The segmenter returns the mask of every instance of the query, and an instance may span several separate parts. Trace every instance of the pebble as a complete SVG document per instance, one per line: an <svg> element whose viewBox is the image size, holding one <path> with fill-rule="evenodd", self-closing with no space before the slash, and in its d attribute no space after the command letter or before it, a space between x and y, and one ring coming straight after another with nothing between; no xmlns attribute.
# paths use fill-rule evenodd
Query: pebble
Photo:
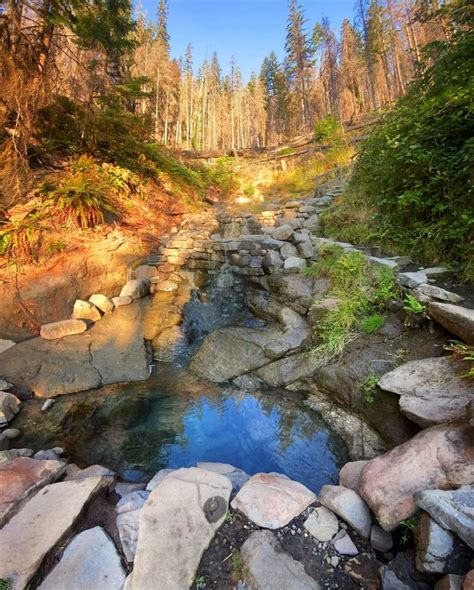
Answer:
<svg viewBox="0 0 474 590"><path fill-rule="evenodd" d="M44 412L48 411L55 403L56 400L51 398L45 401L41 408L41 411Z"/></svg>

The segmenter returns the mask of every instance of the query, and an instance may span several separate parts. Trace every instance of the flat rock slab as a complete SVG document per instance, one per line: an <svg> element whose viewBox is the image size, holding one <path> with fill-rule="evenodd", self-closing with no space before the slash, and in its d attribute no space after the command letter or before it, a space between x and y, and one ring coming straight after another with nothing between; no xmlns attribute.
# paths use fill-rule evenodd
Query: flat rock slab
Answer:
<svg viewBox="0 0 474 590"><path fill-rule="evenodd" d="M243 513L253 522L262 528L277 529L283 527L302 512L317 499L316 495L303 485L278 474L271 474L262 473L252 476L239 492L232 502L232 508L239 510Z"/></svg>
<svg viewBox="0 0 474 590"><path fill-rule="evenodd" d="M57 590L61 589L74 590L94 589L99 590L121 590L125 580L125 572L121 564L121 560L113 543L100 526L82 532L73 539L66 548L59 563L50 573L39 587L39 590Z"/></svg>
<svg viewBox="0 0 474 590"><path fill-rule="evenodd" d="M189 588L192 584L203 553L207 548L216 531L224 521L232 486L229 480L220 474L196 468L178 469L161 482L151 493L144 506L140 511L138 540L131 586L132 590L155 590L159 588L173 590ZM221 509L214 515L213 522L209 522L204 511L209 505L209 499L219 497L218 503Z"/></svg>
<svg viewBox="0 0 474 590"><path fill-rule="evenodd" d="M354 490L340 486L324 485L320 491L319 500L322 505L327 507L338 515L364 538L368 538L370 534L371 524L371 519L369 510L366 504L358 494Z"/></svg>
<svg viewBox="0 0 474 590"><path fill-rule="evenodd" d="M16 343L14 341L5 339L0 339L0 354L5 351L14 346L15 346Z"/></svg>
<svg viewBox="0 0 474 590"><path fill-rule="evenodd" d="M62 482L49 485L40 490L0 531L0 579L10 580L12 590L23 590L34 575L45 557L58 542L69 532L85 506L107 483L100 477L76 481Z"/></svg>
<svg viewBox="0 0 474 590"><path fill-rule="evenodd" d="M379 386L383 389L400 395L400 411L423 428L437 424L441 424L464 416L466 407L474 398L474 389L471 382L462 376L466 369L461 360L457 361L452 357L440 357L411 361L384 375L379 382Z"/></svg>
<svg viewBox="0 0 474 590"><path fill-rule="evenodd" d="M336 515L331 511L323 506L321 506L312 511L307 520L305 521L304 526L308 532L320 542L325 542L330 540L335 536L339 529L339 523Z"/></svg>
<svg viewBox="0 0 474 590"><path fill-rule="evenodd" d="M358 491L375 514L381 526L387 531L393 530L401 521L411 517L417 510L414 493L435 488L445 489L457 485L469 484L472 479L472 473L468 467L473 465L472 428L464 424L452 423L423 430L407 442L368 462L362 471Z"/></svg>
<svg viewBox="0 0 474 590"><path fill-rule="evenodd" d="M320 590L319 584L305 572L303 564L293 559L288 553L284 552L272 533L268 531L256 531L250 535L241 548L241 554L251 579L251 590Z"/></svg>
<svg viewBox="0 0 474 590"><path fill-rule="evenodd" d="M0 525L5 522L18 505L34 493L37 489L54 481L60 477L65 470L66 466L64 462L53 460L37 460L26 457L18 457L0 469Z"/></svg>
<svg viewBox="0 0 474 590"><path fill-rule="evenodd" d="M430 316L448 330L469 344L474 344L474 310L457 305L433 302L428 307L428 312Z"/></svg>

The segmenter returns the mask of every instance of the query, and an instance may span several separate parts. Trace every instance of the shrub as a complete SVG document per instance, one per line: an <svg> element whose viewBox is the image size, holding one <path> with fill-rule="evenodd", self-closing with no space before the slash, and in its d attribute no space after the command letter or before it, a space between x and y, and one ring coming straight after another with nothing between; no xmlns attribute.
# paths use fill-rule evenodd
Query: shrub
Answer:
<svg viewBox="0 0 474 590"><path fill-rule="evenodd" d="M344 135L342 125L334 115L328 115L327 117L315 123L314 128L314 140L318 143L326 144L331 143L336 143L342 140Z"/></svg>

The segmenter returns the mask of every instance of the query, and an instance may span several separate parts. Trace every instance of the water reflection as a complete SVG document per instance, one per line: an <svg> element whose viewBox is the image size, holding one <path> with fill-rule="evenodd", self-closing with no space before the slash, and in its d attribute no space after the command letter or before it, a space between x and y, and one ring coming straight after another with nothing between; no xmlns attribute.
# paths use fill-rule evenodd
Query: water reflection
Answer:
<svg viewBox="0 0 474 590"><path fill-rule="evenodd" d="M64 446L69 457L83 467L97 462L120 472L130 469L137 469L151 476L161 468L191 466L200 461L215 461L228 462L250 473L277 471L301 482L317 492L323 484L337 482L339 466L349 458L344 443L330 430L318 415L305 407L297 394L280 391L250 394L201 382L184 370L161 363L147 382L109 386L95 391L60 397L48 414L41 414L39 401L26 405L14 424L27 433L16 445L37 449L59 445Z"/></svg>

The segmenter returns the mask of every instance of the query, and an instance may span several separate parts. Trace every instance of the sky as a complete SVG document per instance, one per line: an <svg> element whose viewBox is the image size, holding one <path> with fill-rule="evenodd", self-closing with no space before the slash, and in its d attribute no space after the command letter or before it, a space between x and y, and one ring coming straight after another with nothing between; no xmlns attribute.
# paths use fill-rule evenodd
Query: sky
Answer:
<svg viewBox="0 0 474 590"><path fill-rule="evenodd" d="M190 42L193 47L194 65L199 65L216 50L222 67L225 72L233 56L241 68L244 78L248 79L252 71L259 72L262 61L273 49L280 59L284 54L285 30L288 12L288 0L168 0L169 12L168 26L171 39L171 56L178 58L184 54L187 46ZM308 30L325 15L329 18L332 28L338 32L344 17L353 20L354 0L299 0L306 14ZM155 19L158 0L141 0L142 5L149 18Z"/></svg>

